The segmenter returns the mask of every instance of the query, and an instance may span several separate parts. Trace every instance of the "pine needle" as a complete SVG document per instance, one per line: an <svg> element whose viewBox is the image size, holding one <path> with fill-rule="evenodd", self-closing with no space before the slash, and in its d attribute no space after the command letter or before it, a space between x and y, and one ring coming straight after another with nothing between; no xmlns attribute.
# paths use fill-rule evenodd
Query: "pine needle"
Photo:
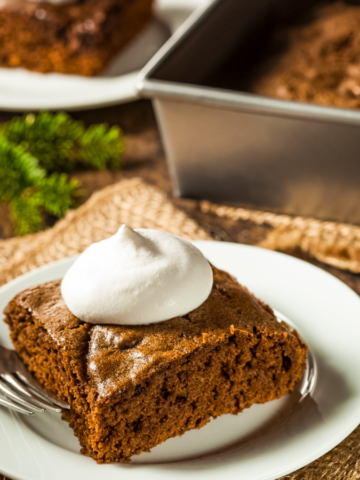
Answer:
<svg viewBox="0 0 360 480"><path fill-rule="evenodd" d="M117 127L110 127L106 124L93 125L86 129L83 122L74 120L66 113L53 114L41 111L38 115L26 114L21 117L16 117L0 126L0 202L9 204L12 216L15 222L17 234L24 235L35 232L43 228L43 213L47 212L58 217L63 216L69 208L75 205L75 201L81 194L78 188L78 181L74 179L70 180L67 174L82 166L103 170L108 168L117 169L121 166L121 158L124 148L124 143L121 130Z"/></svg>
<svg viewBox="0 0 360 480"><path fill-rule="evenodd" d="M20 145L28 152L38 159L39 165L49 172L71 172L82 164L102 170L108 168L119 168L124 147L124 143L121 130L117 127L110 127L106 124L93 125L86 129L83 122L75 120L65 113L52 114L48 112L41 112L37 115L27 114L21 117L16 117L0 127L0 134L16 145Z"/></svg>

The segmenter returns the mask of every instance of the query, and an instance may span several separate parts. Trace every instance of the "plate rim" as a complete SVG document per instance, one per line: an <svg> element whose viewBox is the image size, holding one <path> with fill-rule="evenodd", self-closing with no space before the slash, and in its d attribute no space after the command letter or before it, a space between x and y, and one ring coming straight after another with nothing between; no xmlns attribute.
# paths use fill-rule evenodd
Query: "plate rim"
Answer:
<svg viewBox="0 0 360 480"><path fill-rule="evenodd" d="M72 75L53 72L46 74L31 71L21 67L15 68L0 67L0 79L2 70L10 77L7 84L20 72L25 76L21 81L24 82L33 75L43 76L37 85L46 84L46 75L53 76L59 76L60 83L62 78L67 80L74 79L82 81L101 80L105 85L94 85L92 89L103 90L104 94L93 99L89 93L87 97L81 98L77 98L73 95L69 97L56 97L57 89L55 84L52 93L52 98L47 97L42 98L40 93L36 90L36 94L30 92L23 94L19 100L15 94L8 97L0 92L0 107L3 111L20 112L26 112L36 110L54 110L65 109L71 111L85 110L103 108L118 105L140 99L136 87L136 80L140 70L129 72L125 74L113 77L85 77L81 75ZM155 0L154 9L154 18L166 19L166 13L172 10L185 11L190 14L192 10L196 9L202 0ZM107 84L112 84L111 93L110 95L105 92ZM171 18L167 23L171 24Z"/></svg>
<svg viewBox="0 0 360 480"><path fill-rule="evenodd" d="M337 434L332 437L318 447L290 465L288 463L285 468L281 468L267 476L263 476L258 478L269 480L291 473L314 461L332 449L347 437L357 426L360 422L360 407L353 414L353 420L337 430ZM337 285L352 295L354 300L356 300L360 311L360 298L358 294L338 278L326 271L310 263L283 253L267 250L254 246L225 242L207 241L201 240L192 242L199 247L203 245L222 246L219 248L238 248L260 252L263 255L277 256L279 258L285 258L291 263L304 265L313 271L318 272L336 282ZM50 263L17 277L0 288L0 296L9 289L19 284L24 280L35 277L40 273L60 265L65 264L75 259L78 255L64 258ZM5 475L23 480L32 480L32 477L23 476L17 478L17 473L12 471L5 471L0 463L0 471L4 471ZM144 465L136 464L137 469L145 470L150 467ZM357 395L359 395L360 390L358 388Z"/></svg>

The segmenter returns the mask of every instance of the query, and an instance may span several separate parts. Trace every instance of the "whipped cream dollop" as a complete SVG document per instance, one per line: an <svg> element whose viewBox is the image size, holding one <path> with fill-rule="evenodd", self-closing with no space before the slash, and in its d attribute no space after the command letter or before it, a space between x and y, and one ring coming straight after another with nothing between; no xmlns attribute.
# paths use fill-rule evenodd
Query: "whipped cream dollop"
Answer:
<svg viewBox="0 0 360 480"><path fill-rule="evenodd" d="M105 240L93 244L81 254L65 275L61 287L62 296L69 310L77 317L85 322L97 324L139 325L156 323L189 313L201 305L209 296L213 283L212 271L209 263L198 249L189 242L177 236L161 231L146 229L132 229L123 225L115 235Z"/></svg>

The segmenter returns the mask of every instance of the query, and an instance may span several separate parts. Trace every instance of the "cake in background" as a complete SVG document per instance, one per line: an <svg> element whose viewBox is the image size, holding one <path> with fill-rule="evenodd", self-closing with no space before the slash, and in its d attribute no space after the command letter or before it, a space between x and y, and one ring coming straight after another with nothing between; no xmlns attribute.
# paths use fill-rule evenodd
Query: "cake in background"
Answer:
<svg viewBox="0 0 360 480"><path fill-rule="evenodd" d="M343 108L360 108L360 6L349 4L341 1L327 5L321 4L314 9L311 15L313 19L304 25L290 27L276 31L273 37L266 61L261 64L261 73L253 83L251 90L255 93L285 100L298 101Z"/></svg>
<svg viewBox="0 0 360 480"><path fill-rule="evenodd" d="M152 0L48 0L40 2L29 0L2 0L0 6L0 67L22 67L42 73L53 72L91 76L100 73L120 50L131 41L146 25L152 17Z"/></svg>

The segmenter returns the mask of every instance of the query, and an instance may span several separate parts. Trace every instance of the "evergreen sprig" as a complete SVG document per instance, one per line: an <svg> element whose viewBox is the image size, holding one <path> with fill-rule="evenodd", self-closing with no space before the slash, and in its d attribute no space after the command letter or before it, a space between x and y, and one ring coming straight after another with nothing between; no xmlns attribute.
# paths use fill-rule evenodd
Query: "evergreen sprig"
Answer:
<svg viewBox="0 0 360 480"><path fill-rule="evenodd" d="M24 150L23 146L14 146L5 138L0 136L0 203L6 202L10 205L11 212L16 224L16 230L19 235L36 232L41 228L43 210L60 217L71 207L78 192L78 182L74 180L68 180L67 174L60 174L56 173L46 176L46 171L40 167L36 158Z"/></svg>
<svg viewBox="0 0 360 480"><path fill-rule="evenodd" d="M54 114L47 112L41 112L37 115L29 114L16 118L0 126L0 203L8 203L16 226L16 232L21 235L35 232L42 228L44 211L60 218L75 202L76 197L80 195L77 180L69 180L67 173L71 172L82 164L101 170L108 168L119 168L121 164L121 157L124 147L121 130L117 127L110 127L105 124L93 125L86 129L82 122L73 120L70 116L64 113Z"/></svg>
<svg viewBox="0 0 360 480"><path fill-rule="evenodd" d="M71 172L82 163L100 170L108 168L119 168L121 164L121 157L124 147L121 129L115 126L110 127L106 124L92 125L86 129L83 122L74 120L66 113L51 114L50 112L41 112L37 115L29 114L15 118L0 127L0 134L16 145L20 145L28 152L38 159L39 165L44 168L50 173L55 172Z"/></svg>

